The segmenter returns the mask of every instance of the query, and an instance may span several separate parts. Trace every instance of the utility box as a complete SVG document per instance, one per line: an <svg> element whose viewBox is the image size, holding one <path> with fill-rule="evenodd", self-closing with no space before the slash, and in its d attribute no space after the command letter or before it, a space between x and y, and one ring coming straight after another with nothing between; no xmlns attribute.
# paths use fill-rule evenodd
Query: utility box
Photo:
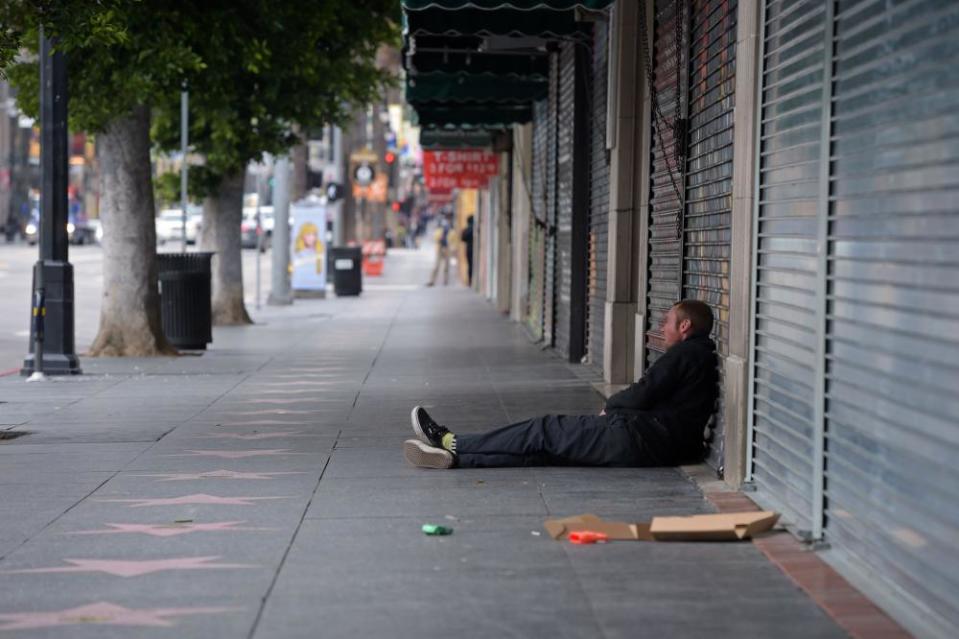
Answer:
<svg viewBox="0 0 959 639"><path fill-rule="evenodd" d="M162 327L165 335L170 343L178 348L194 350L203 349L212 341L211 285L211 252L169 253L157 255Z"/></svg>
<svg viewBox="0 0 959 639"><path fill-rule="evenodd" d="M331 250L333 271L334 291L337 296L358 296L362 291L362 270L363 256L361 247L336 247Z"/></svg>

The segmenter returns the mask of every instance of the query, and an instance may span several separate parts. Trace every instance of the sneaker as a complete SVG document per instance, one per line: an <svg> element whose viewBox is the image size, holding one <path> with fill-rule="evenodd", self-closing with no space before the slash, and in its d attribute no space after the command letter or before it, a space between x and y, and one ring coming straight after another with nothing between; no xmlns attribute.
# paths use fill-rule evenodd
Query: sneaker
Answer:
<svg viewBox="0 0 959 639"><path fill-rule="evenodd" d="M430 446L442 448L442 439L444 435L450 432L447 428L435 422L423 407L419 406L415 406L411 413L411 419L412 427L419 440Z"/></svg>
<svg viewBox="0 0 959 639"><path fill-rule="evenodd" d="M448 451L442 448L430 446L416 439L412 439L404 441L404 453L406 458L412 465L423 468L444 469L448 469L452 467L454 459L453 455Z"/></svg>

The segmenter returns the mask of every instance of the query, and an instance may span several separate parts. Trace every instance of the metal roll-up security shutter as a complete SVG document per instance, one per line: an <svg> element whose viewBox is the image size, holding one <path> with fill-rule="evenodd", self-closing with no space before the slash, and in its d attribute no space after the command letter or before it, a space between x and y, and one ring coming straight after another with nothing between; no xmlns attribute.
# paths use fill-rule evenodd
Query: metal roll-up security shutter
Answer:
<svg viewBox="0 0 959 639"><path fill-rule="evenodd" d="M558 118L560 89L559 66L559 55L550 54L550 74L548 102L547 141L545 157L546 161L546 221L544 297L543 320L543 340L546 345L553 346L555 337L555 304L557 283L556 270L557 252L556 248L558 172Z"/></svg>
<svg viewBox="0 0 959 639"><path fill-rule="evenodd" d="M675 146L672 124L677 117L675 97L686 75L679 62L682 43L676 40L676 3L672 0L658 0L655 4L652 67L655 96L658 106L652 119L648 254L648 280L646 306L645 354L647 366L653 363L664 350L661 328L662 321L672 304L680 298L681 285L682 244L681 240L682 214L678 190L684 188L682 174L682 159Z"/></svg>
<svg viewBox="0 0 959 639"><path fill-rule="evenodd" d="M729 302L729 267L731 244L731 228L736 29L737 0L694 0L691 7L692 21L689 54L689 120L683 253L683 299L699 299L709 304L714 312L713 338L722 359L728 354ZM716 469L723 468L723 410L720 404L711 423L708 462ZM718 368L722 385L723 365ZM719 392L720 402L725 394Z"/></svg>
<svg viewBox="0 0 959 639"><path fill-rule="evenodd" d="M574 268L572 256L573 246L573 156L575 73L575 45L571 42L562 44L559 56L559 99L557 127L557 161L556 226L556 285L554 342L556 350L565 356L569 355L570 340L571 288Z"/></svg>
<svg viewBox="0 0 959 639"><path fill-rule="evenodd" d="M548 140L548 107L546 99L533 104L533 119L531 183L531 208L529 238L529 290L527 316L527 326L535 339L543 339L545 264L545 244L547 219L546 149Z"/></svg>
<svg viewBox="0 0 959 639"><path fill-rule="evenodd" d="M590 131L590 181L588 285L587 346L588 364L602 373L605 331L605 311L607 282L609 191L609 155L606 148L608 51L608 28L601 23L594 26L590 96L591 96Z"/></svg>
<svg viewBox="0 0 959 639"><path fill-rule="evenodd" d="M827 554L857 584L919 636L955 637L959 624L959 419L959 83L955 62L959 54L959 4L952 0L894 3L866 0L837 3L834 27L831 176L828 229L825 413L825 539L833 549Z"/></svg>
<svg viewBox="0 0 959 639"><path fill-rule="evenodd" d="M820 174L824 108L823 101L825 4L817 0L769 0L765 7L760 103L759 185L754 233L754 305L750 417L751 476L758 502L781 511L786 522L803 531L813 531L817 525L814 502L817 465L815 426L817 379L820 373L817 354L820 319L817 310Z"/></svg>

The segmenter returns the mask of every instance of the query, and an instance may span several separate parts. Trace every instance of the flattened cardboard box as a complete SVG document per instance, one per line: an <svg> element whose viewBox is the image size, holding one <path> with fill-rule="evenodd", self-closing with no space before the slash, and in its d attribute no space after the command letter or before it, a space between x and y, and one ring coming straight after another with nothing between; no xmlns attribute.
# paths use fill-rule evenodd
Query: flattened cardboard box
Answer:
<svg viewBox="0 0 959 639"><path fill-rule="evenodd" d="M735 541L744 540L771 529L778 520L780 514L770 511L759 511L685 516L679 517L654 517L650 523L641 522L631 523L605 520L593 514L585 514L561 519L547 520L544 525L547 531L553 539L565 539L571 531L592 531L605 533L610 540L657 541Z"/></svg>

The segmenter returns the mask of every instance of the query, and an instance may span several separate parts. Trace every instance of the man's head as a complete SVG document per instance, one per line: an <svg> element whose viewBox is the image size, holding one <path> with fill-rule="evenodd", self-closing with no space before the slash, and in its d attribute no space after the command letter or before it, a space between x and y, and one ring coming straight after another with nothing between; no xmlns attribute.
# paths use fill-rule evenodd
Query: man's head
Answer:
<svg viewBox="0 0 959 639"><path fill-rule="evenodd" d="M662 327L665 346L667 350L680 342L697 335L707 335L711 332L713 324L713 314L711 309L706 303L696 300L683 300L674 304L670 309L663 321Z"/></svg>

